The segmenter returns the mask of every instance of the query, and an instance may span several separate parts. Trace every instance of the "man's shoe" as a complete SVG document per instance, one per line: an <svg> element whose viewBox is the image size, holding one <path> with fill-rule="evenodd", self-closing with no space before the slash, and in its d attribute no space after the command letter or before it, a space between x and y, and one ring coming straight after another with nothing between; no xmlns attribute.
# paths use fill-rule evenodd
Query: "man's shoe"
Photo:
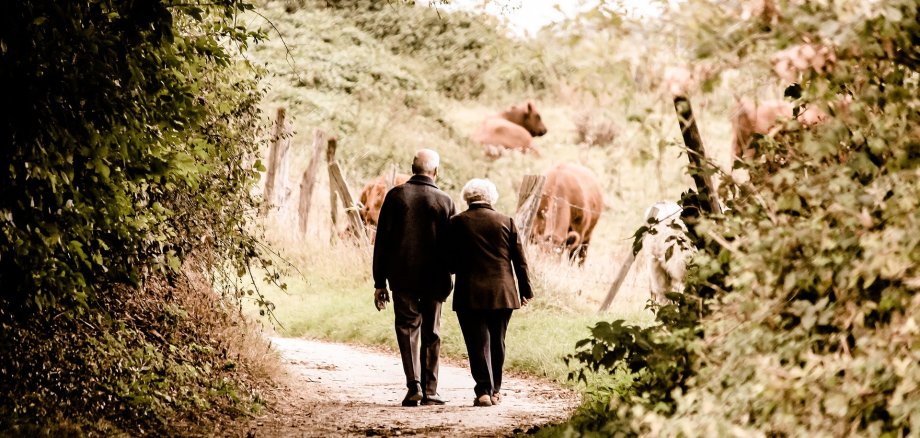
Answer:
<svg viewBox="0 0 920 438"><path fill-rule="evenodd" d="M483 394L475 399L474 402L474 406L481 407L485 407L492 406L491 397L487 394Z"/></svg>
<svg viewBox="0 0 920 438"><path fill-rule="evenodd" d="M502 397L500 393L496 392L491 397L491 401L492 405L498 405L502 402Z"/></svg>
<svg viewBox="0 0 920 438"><path fill-rule="evenodd" d="M403 401L402 402L402 406L417 406L419 401L423 399L423 394L419 383L415 383L414 387L410 387Z"/></svg>
<svg viewBox="0 0 920 438"><path fill-rule="evenodd" d="M444 405L447 401L437 394L432 395L427 395L423 397L421 401L421 405Z"/></svg>

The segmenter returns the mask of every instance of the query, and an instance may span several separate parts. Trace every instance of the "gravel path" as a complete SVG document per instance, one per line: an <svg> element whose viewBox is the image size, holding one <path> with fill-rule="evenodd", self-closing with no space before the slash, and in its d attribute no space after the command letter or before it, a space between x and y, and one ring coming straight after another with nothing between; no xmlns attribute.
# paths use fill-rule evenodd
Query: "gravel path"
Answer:
<svg viewBox="0 0 920 438"><path fill-rule="evenodd" d="M400 402L406 391L398 355L353 346L292 338L272 338L273 345L280 353L288 372L287 380L272 390L279 403L269 412L244 424L243 435L255 437L399 436L408 435L443 437L505 436L535 430L548 423L562 421L570 415L579 402L577 394L548 381L512 376L507 376L503 385L503 404L491 407L473 407L473 381L467 367L451 366L442 362L439 374L439 394L449 402L443 406L400 407Z"/></svg>

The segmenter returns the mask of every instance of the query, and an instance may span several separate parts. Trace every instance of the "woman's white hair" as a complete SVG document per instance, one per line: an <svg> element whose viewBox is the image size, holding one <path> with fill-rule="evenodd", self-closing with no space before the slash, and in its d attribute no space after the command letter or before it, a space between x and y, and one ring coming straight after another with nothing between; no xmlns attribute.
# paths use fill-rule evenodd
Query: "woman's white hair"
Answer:
<svg viewBox="0 0 920 438"><path fill-rule="evenodd" d="M495 184L486 179L482 179L474 178L467 182L464 186L461 192L462 198L469 204L476 202L485 202L493 205L498 199L498 193Z"/></svg>

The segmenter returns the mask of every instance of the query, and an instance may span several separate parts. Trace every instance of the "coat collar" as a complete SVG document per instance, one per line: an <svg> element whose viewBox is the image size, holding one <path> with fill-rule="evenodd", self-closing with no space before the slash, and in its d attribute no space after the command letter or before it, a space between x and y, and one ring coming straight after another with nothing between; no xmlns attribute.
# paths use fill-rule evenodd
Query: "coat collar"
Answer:
<svg viewBox="0 0 920 438"><path fill-rule="evenodd" d="M426 175L419 174L415 174L406 182L408 183L424 185L428 185L435 188L438 188L433 179Z"/></svg>
<svg viewBox="0 0 920 438"><path fill-rule="evenodd" d="M469 205L468 210L481 209L486 209L495 211L494 210L494 209L489 203L481 202L476 202L474 203Z"/></svg>

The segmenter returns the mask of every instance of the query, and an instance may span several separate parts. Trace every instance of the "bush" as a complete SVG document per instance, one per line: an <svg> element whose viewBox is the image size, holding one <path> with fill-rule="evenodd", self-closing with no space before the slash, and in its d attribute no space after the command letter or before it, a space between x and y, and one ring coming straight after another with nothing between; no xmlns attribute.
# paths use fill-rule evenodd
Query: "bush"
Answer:
<svg viewBox="0 0 920 438"><path fill-rule="evenodd" d="M202 315L191 321L186 315L195 299L175 299L187 274L181 267L194 256L202 262L200 273L240 275L259 257L256 240L244 228L255 201L248 193L256 172L251 166L259 120L256 105L261 95L252 66L236 61L230 48L239 49L262 37L235 25L235 16L251 6L236 1L218 1L199 6L152 2L54 1L34 0L9 5L0 19L0 81L11 86L7 97L16 109L0 122L5 150L0 162L0 278L6 290L0 301L0 336L5 347L0 357L0 432L9 433L48 430L54 435L58 420L65 417L77 431L114 428L131 434L166 433L176 421L201 413L218 399L229 397L246 409L253 399L244 382L246 373L225 369L232 352L222 338L207 335L209 328L236 321L224 302L209 304L203 314L224 318L210 326Z"/></svg>
<svg viewBox="0 0 920 438"><path fill-rule="evenodd" d="M576 143L590 146L603 147L612 145L619 135L619 129L613 121L606 118L593 112L583 112L575 116L573 121L575 126L576 136Z"/></svg>
<svg viewBox="0 0 920 438"><path fill-rule="evenodd" d="M920 114L917 110L920 27L915 2L901 0L877 9L812 4L784 5L779 20L739 22L702 2L694 12L706 16L712 25L733 25L731 32L703 32L720 38L700 40L702 54L753 58L789 45L789 35L806 35L814 41L834 41L838 60L831 73L804 72L802 100L818 104L852 99L846 111L837 111L831 120L810 130L761 142L767 156L783 157L775 171L761 162L742 162L751 174L750 183L724 186L729 209L725 214L703 218L696 226L701 246L684 295L658 312L659 326L643 331L617 323L599 325L573 357L590 369L613 371L626 369L634 373L634 383L624 397L612 401L612 409L593 412L602 419L584 429L655 435L769 435L774 436L841 435L902 436L920 431L920 356L916 347L920 294L920 223L915 212L920 208Z"/></svg>
<svg viewBox="0 0 920 438"><path fill-rule="evenodd" d="M358 27L384 42L394 53L412 55L428 59L427 64L436 68L427 72L435 83L438 91L448 97L458 99L475 98L484 94L499 92L541 91L548 87L551 73L538 47L531 47L526 43L512 40L501 33L501 27L494 18L460 11L445 13L431 7L420 7L402 2L379 2L360 0L326 1L330 7L342 10Z"/></svg>

